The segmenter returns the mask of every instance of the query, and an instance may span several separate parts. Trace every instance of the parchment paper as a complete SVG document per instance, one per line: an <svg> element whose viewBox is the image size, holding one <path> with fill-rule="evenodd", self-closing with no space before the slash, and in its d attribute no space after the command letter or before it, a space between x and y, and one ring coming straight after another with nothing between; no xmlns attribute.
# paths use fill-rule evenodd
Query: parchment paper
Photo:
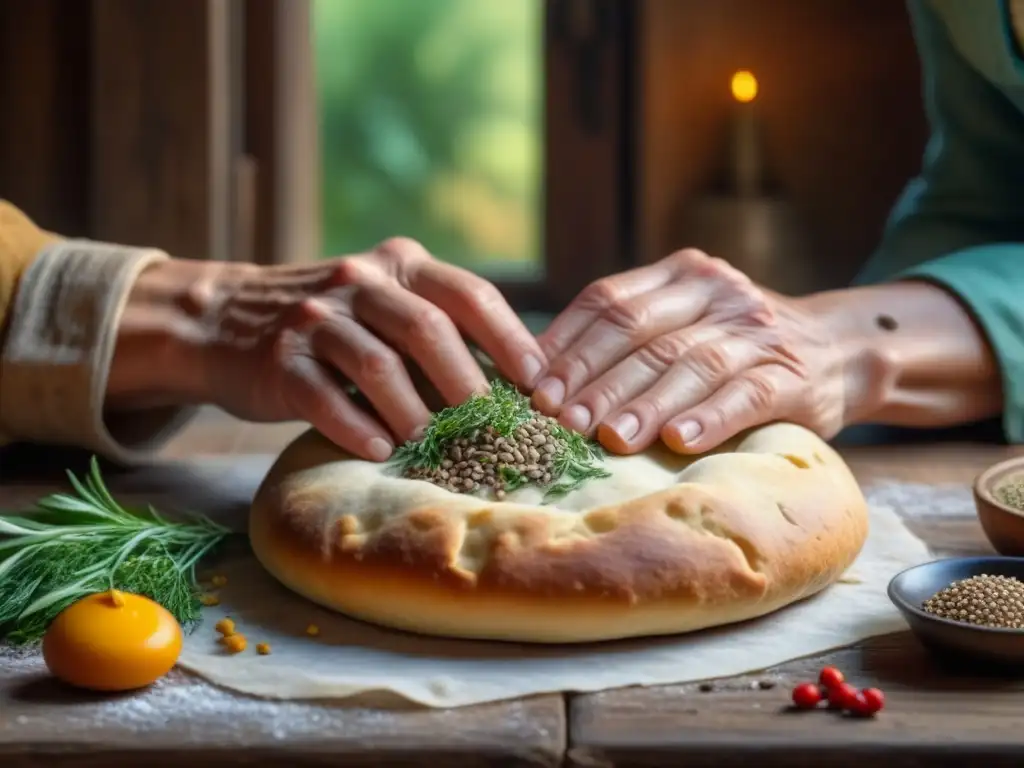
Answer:
<svg viewBox="0 0 1024 768"><path fill-rule="evenodd" d="M524 644L448 641L377 628L327 611L282 588L249 554L232 557L216 570L229 580L220 593L221 605L206 610L204 623L188 638L179 664L222 686L247 694L275 698L347 698L357 694L378 693L431 707L455 707L549 692L587 692L627 686L678 683L753 672L793 659L845 646L869 637L906 628L885 592L888 581L900 570L930 559L926 545L909 531L889 507L876 505L871 507L869 536L863 552L843 580L815 597L759 620L689 635L576 646L543 647ZM229 615L249 640L248 651L229 656L216 641L215 622ZM272 654L262 657L253 650L258 642L269 642ZM321 629L318 637L308 637L304 631L311 622Z"/></svg>

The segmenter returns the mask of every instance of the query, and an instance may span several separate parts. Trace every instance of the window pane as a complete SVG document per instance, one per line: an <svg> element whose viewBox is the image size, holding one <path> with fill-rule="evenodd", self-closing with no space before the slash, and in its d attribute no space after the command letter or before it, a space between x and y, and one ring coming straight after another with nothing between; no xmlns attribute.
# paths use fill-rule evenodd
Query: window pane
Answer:
<svg viewBox="0 0 1024 768"><path fill-rule="evenodd" d="M542 42L543 0L313 0L320 116L323 239L326 256L363 250L391 235L405 235L419 240L438 257L492 277L538 277L542 271L541 190L543 123Z"/></svg>

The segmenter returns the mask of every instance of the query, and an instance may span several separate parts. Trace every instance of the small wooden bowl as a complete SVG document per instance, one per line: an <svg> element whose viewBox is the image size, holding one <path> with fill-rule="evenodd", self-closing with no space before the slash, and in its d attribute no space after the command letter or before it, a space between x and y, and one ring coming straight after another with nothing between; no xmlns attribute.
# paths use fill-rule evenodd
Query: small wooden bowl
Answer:
<svg viewBox="0 0 1024 768"><path fill-rule="evenodd" d="M981 473L976 479L973 486L973 495L979 521L987 538L998 553L1012 557L1024 557L1024 513L999 501L993 492L1006 480L1013 475L1024 475L1024 455L999 462Z"/></svg>
<svg viewBox="0 0 1024 768"><path fill-rule="evenodd" d="M1007 629L978 626L939 617L925 611L922 606L926 600L955 581L982 574L1009 576L1024 581L1024 558L989 556L952 558L923 563L900 572L890 581L887 591L889 598L901 613L916 636L926 647L949 660L983 662L999 668L1011 668L1024 674L1024 629Z"/></svg>

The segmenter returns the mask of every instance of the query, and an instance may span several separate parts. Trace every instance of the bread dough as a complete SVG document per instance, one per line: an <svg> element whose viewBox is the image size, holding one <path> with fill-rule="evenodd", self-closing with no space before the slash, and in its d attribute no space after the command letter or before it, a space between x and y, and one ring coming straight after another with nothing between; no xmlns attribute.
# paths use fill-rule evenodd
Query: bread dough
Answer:
<svg viewBox="0 0 1024 768"><path fill-rule="evenodd" d="M825 442L804 427L780 423L753 430L715 453L696 458L677 455L660 446L637 456L610 456L604 464L612 476L593 480L551 504L541 504L543 490L532 485L516 490L503 501L453 493L424 481L398 478L387 465L353 459L314 430L303 434L284 450L263 481L251 508L249 531L253 551L265 569L288 588L317 603L356 618L399 629L441 636L546 643L570 643L688 632L761 616L814 594L835 582L859 554L868 532L867 504L845 461Z"/></svg>

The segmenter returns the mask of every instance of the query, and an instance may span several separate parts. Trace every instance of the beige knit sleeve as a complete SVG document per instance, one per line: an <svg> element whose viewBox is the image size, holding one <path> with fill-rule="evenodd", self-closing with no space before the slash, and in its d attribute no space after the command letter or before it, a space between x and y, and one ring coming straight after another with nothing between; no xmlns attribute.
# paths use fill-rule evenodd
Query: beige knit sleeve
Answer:
<svg viewBox="0 0 1024 768"><path fill-rule="evenodd" d="M0 432L10 440L81 447L127 465L144 461L190 418L192 409L160 409L114 414L103 412L107 378L113 355L118 322L134 280L147 266L168 257L164 252L81 240L66 240L49 243L23 272L7 320L6 340L0 352Z"/></svg>

